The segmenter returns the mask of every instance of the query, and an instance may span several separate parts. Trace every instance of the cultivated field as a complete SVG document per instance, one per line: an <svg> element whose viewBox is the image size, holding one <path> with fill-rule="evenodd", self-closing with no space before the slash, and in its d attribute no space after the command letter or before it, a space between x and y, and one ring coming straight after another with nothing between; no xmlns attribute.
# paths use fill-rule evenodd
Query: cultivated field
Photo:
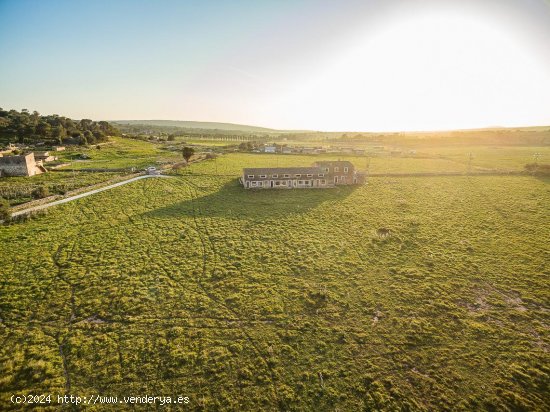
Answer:
<svg viewBox="0 0 550 412"><path fill-rule="evenodd" d="M47 215L0 229L0 409L10 409L9 396L14 393L46 393L114 396L145 395L190 396L189 410L313 410L317 411L402 410L549 410L549 389L550 231L550 180L525 176L372 177L365 186L329 190L247 191L238 186L237 175L243 166L307 165L321 157L232 154L194 165L170 179L147 179L48 210ZM467 165L450 155L445 158L372 158L369 169L373 172L464 171ZM521 171L525 160L502 162L490 157L476 166ZM91 410L112 410L107 405L85 408ZM351 159L362 169L366 158Z"/></svg>

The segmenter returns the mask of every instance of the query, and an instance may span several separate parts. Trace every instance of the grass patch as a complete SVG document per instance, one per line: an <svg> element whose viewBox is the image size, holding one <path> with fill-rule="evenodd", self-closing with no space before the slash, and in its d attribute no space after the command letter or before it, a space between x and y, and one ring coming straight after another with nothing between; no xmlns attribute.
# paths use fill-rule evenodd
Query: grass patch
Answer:
<svg viewBox="0 0 550 412"><path fill-rule="evenodd" d="M172 179L146 179L48 210L47 214L24 223L0 228L1 305L1 404L14 392L64 393L70 380L70 393L101 393L119 396L142 392L169 395L181 392L191 397L191 410L291 410L544 410L549 408L548 331L548 253L550 192L547 181L526 176L402 178L371 178L367 186L329 190L245 191L235 183L241 166L267 165L275 156L235 154L191 166L198 175L180 175ZM303 165L310 156L280 156L285 165Z"/></svg>

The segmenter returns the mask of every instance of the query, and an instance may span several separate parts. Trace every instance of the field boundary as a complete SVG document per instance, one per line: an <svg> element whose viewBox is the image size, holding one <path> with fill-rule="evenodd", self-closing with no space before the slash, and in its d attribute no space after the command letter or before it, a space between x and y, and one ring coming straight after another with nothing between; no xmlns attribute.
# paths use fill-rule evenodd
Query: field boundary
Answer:
<svg viewBox="0 0 550 412"><path fill-rule="evenodd" d="M500 171L466 172L420 172L398 173L389 172L385 173L367 173L365 177L426 177L449 176L509 176L513 175L520 176L529 176L530 174L520 170L516 170L514 171ZM186 172L179 175L180 176L207 176L230 177L238 178L241 175L233 174L218 174L206 173Z"/></svg>
<svg viewBox="0 0 550 412"><path fill-rule="evenodd" d="M371 173L367 174L367 177L417 177L458 176L499 176L522 175L528 175L523 171L519 171L497 171L469 172L422 172L400 173Z"/></svg>
<svg viewBox="0 0 550 412"><path fill-rule="evenodd" d="M158 175L141 175L119 182L115 183L89 191L79 194L63 198L52 202L46 203L16 211L12 212L12 217L14 217L33 212L41 210L54 206L65 203L92 195L98 193L114 188L139 180L149 178L169 178L172 176Z"/></svg>

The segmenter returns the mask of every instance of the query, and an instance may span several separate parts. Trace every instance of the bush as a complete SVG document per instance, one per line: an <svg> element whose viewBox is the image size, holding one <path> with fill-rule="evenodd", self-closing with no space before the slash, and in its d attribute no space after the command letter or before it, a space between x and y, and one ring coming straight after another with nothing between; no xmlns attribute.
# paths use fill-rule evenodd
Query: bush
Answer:
<svg viewBox="0 0 550 412"><path fill-rule="evenodd" d="M209 160L215 159L219 156L215 153L210 152L205 155L205 158Z"/></svg>
<svg viewBox="0 0 550 412"><path fill-rule="evenodd" d="M0 220L3 221L9 221L11 217L11 212L10 208L9 203L6 199L0 198Z"/></svg>
<svg viewBox="0 0 550 412"><path fill-rule="evenodd" d="M46 197L50 195L48 188L44 186L40 186L33 190L32 193L32 197L35 199L41 199Z"/></svg>

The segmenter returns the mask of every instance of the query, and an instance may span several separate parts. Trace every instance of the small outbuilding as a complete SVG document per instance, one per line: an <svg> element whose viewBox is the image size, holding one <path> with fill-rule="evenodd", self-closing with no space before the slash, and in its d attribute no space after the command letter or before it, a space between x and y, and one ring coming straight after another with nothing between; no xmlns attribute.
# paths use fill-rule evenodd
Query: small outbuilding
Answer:
<svg viewBox="0 0 550 412"><path fill-rule="evenodd" d="M35 161L49 162L57 160L57 158L56 156L52 156L48 151L38 151L34 152Z"/></svg>
<svg viewBox="0 0 550 412"><path fill-rule="evenodd" d="M46 172L46 169L41 164L37 163L33 153L25 155L13 156L5 156L0 158L0 177L11 176L32 176Z"/></svg>

